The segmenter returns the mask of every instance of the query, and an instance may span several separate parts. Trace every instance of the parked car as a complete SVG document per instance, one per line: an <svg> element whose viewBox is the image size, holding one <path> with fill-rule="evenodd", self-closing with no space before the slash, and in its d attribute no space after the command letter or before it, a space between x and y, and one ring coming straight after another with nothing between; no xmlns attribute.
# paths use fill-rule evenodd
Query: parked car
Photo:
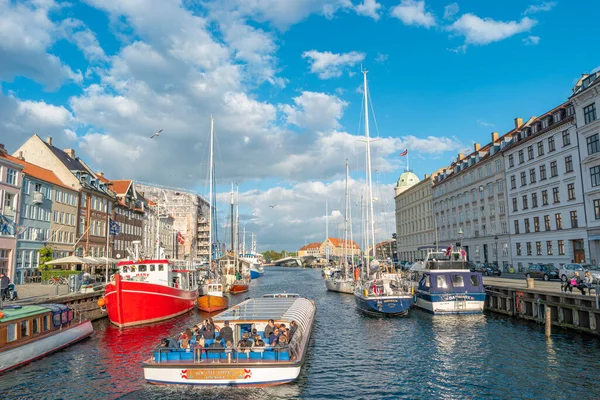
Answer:
<svg viewBox="0 0 600 400"><path fill-rule="evenodd" d="M493 264L484 264L483 269L483 274L486 276L496 275L497 276L501 276L501 271L499 267L497 265Z"/></svg>
<svg viewBox="0 0 600 400"><path fill-rule="evenodd" d="M588 269L594 281L594 283L600 283L600 266L589 266Z"/></svg>
<svg viewBox="0 0 600 400"><path fill-rule="evenodd" d="M571 264L566 264L560 268L560 277L563 282L565 282L573 277L575 272L578 272L580 277L583 278L586 270L593 266L589 264L584 264L575 263Z"/></svg>
<svg viewBox="0 0 600 400"><path fill-rule="evenodd" d="M560 275L559 274L559 270L555 267L550 265L542 264L533 264L528 267L525 272L525 276L528 278L539 278L545 280L543 281L548 281L552 279L559 279Z"/></svg>

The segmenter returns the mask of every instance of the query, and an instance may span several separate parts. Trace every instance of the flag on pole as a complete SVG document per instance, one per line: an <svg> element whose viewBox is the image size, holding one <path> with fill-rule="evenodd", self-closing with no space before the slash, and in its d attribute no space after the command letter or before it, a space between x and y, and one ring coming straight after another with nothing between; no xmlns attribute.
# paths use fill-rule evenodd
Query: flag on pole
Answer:
<svg viewBox="0 0 600 400"><path fill-rule="evenodd" d="M184 245L185 243L185 239L183 235L182 236L181 232L178 232L177 235L177 241L180 245Z"/></svg>
<svg viewBox="0 0 600 400"><path fill-rule="evenodd" d="M121 231L121 227L117 222L110 219L109 222L109 229L110 235L117 236L119 235Z"/></svg>
<svg viewBox="0 0 600 400"><path fill-rule="evenodd" d="M408 153L408 149L405 149L404 151L399 154L399 156L406 156Z"/></svg>

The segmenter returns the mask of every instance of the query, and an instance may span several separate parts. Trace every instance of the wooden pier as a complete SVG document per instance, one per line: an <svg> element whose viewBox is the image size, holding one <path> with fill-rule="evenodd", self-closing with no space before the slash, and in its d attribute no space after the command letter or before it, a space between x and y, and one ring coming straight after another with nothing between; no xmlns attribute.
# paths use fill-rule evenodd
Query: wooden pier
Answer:
<svg viewBox="0 0 600 400"><path fill-rule="evenodd" d="M92 321L107 317L106 311L102 309L98 306L97 302L104 294L104 290L98 290L90 293L72 293L64 295L54 296L49 297L45 296L33 299L27 299L16 303L22 305L26 304L31 305L54 304L64 304L75 310L75 315L80 316L84 319L89 319Z"/></svg>
<svg viewBox="0 0 600 400"><path fill-rule="evenodd" d="M600 308L598 295L593 291L592 295L581 295L575 287L572 293L560 293L560 283L554 282L537 282L528 285L525 279L521 280L507 279L485 279L485 286L487 295L485 305L486 310L540 323L578 331L600 336ZM530 287L540 283L540 288ZM548 316L550 321L545 321ZM549 314L545 313L548 308Z"/></svg>

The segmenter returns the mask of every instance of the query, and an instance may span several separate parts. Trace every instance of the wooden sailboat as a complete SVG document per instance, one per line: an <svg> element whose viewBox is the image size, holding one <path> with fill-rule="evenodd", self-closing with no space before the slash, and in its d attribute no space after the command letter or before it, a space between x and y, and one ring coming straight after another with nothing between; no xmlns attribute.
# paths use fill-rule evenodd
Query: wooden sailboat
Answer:
<svg viewBox="0 0 600 400"><path fill-rule="evenodd" d="M214 278L208 281L207 291L204 295L199 297L197 301L198 307L201 311L210 312L214 312L228 308L228 298L224 296L224 286L221 280L221 271L217 268L217 264L213 261L216 255L216 250L213 255L213 251L217 249L213 244L213 227L216 226L216 204L214 190L214 121L211 115L210 142L210 158L209 162L210 168L209 181L209 200L211 216L209 219L209 257L208 261L210 270L213 274Z"/></svg>

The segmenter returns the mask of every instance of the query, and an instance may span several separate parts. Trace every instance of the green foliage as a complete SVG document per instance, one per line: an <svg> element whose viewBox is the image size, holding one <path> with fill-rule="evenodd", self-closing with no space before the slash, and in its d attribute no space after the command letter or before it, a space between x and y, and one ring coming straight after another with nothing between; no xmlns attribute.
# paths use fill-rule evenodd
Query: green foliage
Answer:
<svg viewBox="0 0 600 400"><path fill-rule="evenodd" d="M50 267L46 265L47 262L52 261L53 249L47 246L44 247L39 250L40 258L40 269L45 270L49 268Z"/></svg>
<svg viewBox="0 0 600 400"><path fill-rule="evenodd" d="M43 270L42 273L42 282L49 280L51 277L56 276L60 276L67 277L70 275L78 274L82 271L62 270Z"/></svg>

